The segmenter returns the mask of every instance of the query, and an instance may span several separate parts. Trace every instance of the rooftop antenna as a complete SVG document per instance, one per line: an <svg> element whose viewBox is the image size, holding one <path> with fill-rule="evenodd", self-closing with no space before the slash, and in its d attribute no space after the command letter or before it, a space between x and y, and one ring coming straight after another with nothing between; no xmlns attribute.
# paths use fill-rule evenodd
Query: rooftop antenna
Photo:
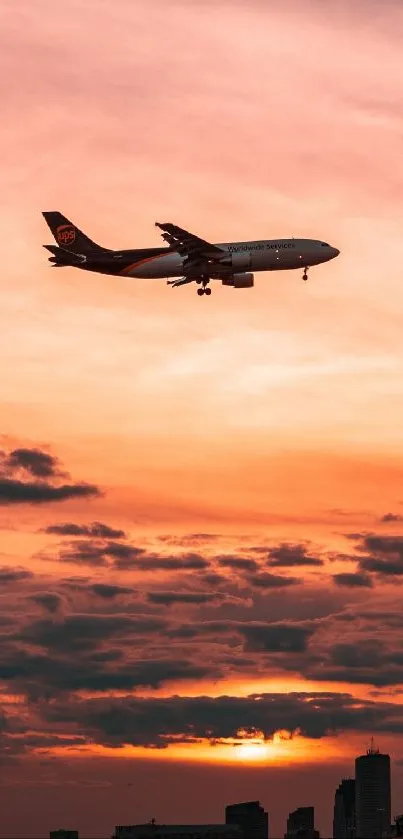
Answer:
<svg viewBox="0 0 403 839"><path fill-rule="evenodd" d="M371 737L370 746L368 750L367 749L367 754L370 755L374 755L379 754L379 749L375 748L374 743L374 738L373 736Z"/></svg>

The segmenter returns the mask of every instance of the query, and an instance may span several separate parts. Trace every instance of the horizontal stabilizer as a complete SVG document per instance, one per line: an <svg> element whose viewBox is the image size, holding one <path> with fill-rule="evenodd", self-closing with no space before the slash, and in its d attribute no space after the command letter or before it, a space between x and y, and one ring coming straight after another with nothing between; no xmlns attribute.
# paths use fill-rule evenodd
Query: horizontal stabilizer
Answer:
<svg viewBox="0 0 403 839"><path fill-rule="evenodd" d="M42 246L52 254L48 261L59 267L64 266L79 266L86 262L86 256L82 254L77 254L67 251L69 250L52 245L44 245Z"/></svg>
<svg viewBox="0 0 403 839"><path fill-rule="evenodd" d="M54 255L63 250L62 248L59 248L55 245L43 245L44 248ZM68 253L66 250L65 253Z"/></svg>

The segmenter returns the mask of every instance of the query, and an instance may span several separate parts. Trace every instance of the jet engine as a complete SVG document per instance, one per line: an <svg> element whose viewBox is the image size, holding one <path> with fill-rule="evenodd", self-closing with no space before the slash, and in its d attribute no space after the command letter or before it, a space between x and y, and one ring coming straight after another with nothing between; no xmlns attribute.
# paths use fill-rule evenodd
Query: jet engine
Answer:
<svg viewBox="0 0 403 839"><path fill-rule="evenodd" d="M231 286L235 288L250 288L254 286L254 275L251 273L238 273L228 277L222 278L222 284L227 286Z"/></svg>

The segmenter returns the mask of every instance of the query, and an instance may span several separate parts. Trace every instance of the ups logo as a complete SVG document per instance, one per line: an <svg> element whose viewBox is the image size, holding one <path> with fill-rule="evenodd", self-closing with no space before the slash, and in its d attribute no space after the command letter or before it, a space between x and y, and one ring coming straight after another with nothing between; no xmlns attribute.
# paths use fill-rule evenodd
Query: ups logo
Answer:
<svg viewBox="0 0 403 839"><path fill-rule="evenodd" d="M73 226L69 225L62 225L58 227L56 232L57 236L57 240L60 245L70 245L75 242L76 236L76 232Z"/></svg>

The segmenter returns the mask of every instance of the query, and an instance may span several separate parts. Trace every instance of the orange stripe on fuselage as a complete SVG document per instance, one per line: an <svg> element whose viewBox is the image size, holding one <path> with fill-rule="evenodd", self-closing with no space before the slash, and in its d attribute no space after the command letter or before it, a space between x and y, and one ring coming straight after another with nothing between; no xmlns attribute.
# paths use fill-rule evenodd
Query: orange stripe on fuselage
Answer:
<svg viewBox="0 0 403 839"><path fill-rule="evenodd" d="M121 271L120 272L121 275L126 275L130 273L134 269L145 263L156 260L161 258L165 254L159 254L146 258L142 259L132 263Z"/></svg>

